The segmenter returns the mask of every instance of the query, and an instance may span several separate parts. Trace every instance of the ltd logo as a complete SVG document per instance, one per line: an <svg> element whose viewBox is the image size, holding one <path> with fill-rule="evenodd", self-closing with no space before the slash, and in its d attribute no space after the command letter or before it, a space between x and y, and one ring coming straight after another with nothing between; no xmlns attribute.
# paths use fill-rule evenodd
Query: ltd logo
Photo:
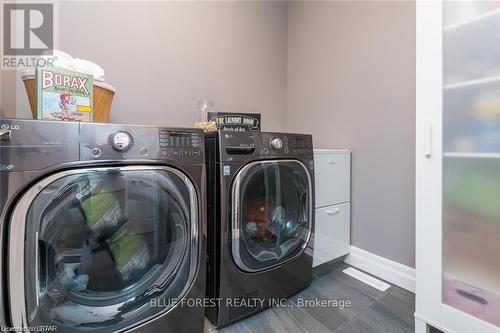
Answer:
<svg viewBox="0 0 500 333"><path fill-rule="evenodd" d="M3 130L19 130L20 128L20 126L15 124L9 124L5 123L1 125L0 124L0 128Z"/></svg>
<svg viewBox="0 0 500 333"><path fill-rule="evenodd" d="M39 55L54 48L54 15L53 4L49 3L3 3L3 56L28 56Z"/></svg>

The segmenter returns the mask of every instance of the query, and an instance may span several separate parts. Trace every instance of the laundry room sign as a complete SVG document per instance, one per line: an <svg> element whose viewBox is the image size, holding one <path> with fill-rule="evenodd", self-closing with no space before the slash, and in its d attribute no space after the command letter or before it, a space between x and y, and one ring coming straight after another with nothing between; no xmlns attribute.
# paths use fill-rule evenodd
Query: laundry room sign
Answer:
<svg viewBox="0 0 500 333"><path fill-rule="evenodd" d="M213 121L217 124L217 129L221 130L238 131L261 131L261 115L252 113L241 113L219 112L208 112L208 121Z"/></svg>

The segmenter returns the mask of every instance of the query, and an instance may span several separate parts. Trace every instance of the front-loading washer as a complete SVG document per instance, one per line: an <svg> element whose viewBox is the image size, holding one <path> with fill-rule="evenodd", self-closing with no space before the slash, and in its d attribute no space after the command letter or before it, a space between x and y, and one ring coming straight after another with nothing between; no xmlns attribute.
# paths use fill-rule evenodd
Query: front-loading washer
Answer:
<svg viewBox="0 0 500 333"><path fill-rule="evenodd" d="M314 218L314 165L311 135L280 133L219 131L205 136L207 167L207 218L208 234L207 297L212 301L207 309L207 316L215 326L221 327L271 306L283 305L283 299L309 286L312 280L312 266Z"/></svg>
<svg viewBox="0 0 500 333"><path fill-rule="evenodd" d="M200 130L112 124L77 123L11 119L2 119L0 126L0 204L1 218L0 323L4 329L20 331L95 332L203 332L204 310L198 303L185 301L203 299L205 292L205 256L206 246L204 137Z"/></svg>

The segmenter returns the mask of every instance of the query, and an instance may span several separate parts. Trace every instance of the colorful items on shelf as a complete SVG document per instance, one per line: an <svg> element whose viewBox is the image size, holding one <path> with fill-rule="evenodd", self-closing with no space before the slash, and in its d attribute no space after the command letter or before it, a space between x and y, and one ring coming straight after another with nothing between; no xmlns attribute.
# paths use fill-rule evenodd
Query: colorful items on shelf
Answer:
<svg viewBox="0 0 500 333"><path fill-rule="evenodd" d="M473 129L475 141L475 152L500 152L500 97L496 91L487 91L480 95L474 109L474 118Z"/></svg>

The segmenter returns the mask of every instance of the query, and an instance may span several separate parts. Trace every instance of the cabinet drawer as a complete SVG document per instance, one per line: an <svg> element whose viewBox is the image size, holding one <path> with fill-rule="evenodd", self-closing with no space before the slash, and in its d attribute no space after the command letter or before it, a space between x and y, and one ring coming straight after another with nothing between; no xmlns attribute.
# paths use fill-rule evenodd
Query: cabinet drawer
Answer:
<svg viewBox="0 0 500 333"><path fill-rule="evenodd" d="M330 206L315 210L314 250L313 261L313 266L317 266L328 261L332 260L347 254L350 252L350 203L345 204Z"/></svg>
<svg viewBox="0 0 500 333"><path fill-rule="evenodd" d="M314 153L315 167L315 207L323 207L331 205L338 204L350 201L350 155L349 151L344 153Z"/></svg>

